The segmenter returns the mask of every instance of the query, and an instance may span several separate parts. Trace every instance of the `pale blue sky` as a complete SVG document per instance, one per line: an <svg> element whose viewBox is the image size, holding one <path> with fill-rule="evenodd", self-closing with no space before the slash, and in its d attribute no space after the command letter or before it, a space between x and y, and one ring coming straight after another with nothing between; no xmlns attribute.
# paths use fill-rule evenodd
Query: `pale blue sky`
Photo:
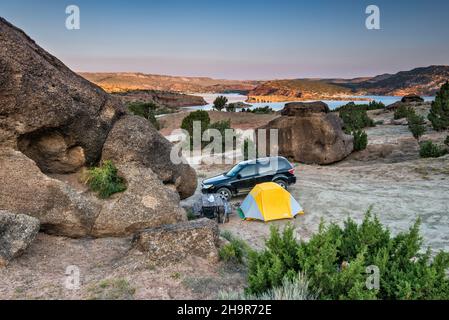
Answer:
<svg viewBox="0 0 449 320"><path fill-rule="evenodd" d="M125 1L49 0L39 1L23 0L7 1L1 0L0 5L0 15L24 30L42 46L77 71L128 71L161 74L201 76L234 79L258 79L320 77L350 77L372 75L410 69L414 67L441 64L449 65L449 18L449 0L412 1L400 0L341 0L303 1L271 0L257 1L247 0L233 1L200 0L182 1L169 0ZM71 4L79 5L81 12L81 30L70 31L65 28L65 7ZM365 8L370 4L379 5L381 12L381 30L366 30L365 25Z"/></svg>

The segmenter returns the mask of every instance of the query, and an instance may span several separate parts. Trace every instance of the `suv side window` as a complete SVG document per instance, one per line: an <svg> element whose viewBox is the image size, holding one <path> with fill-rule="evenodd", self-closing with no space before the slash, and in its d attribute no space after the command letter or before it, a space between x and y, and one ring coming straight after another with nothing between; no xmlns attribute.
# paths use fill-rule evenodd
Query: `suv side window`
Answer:
<svg viewBox="0 0 449 320"><path fill-rule="evenodd" d="M238 173L240 174L242 178L244 178L256 175L256 166L255 164L251 164L246 166Z"/></svg>
<svg viewBox="0 0 449 320"><path fill-rule="evenodd" d="M278 164L278 170L281 171L281 170L284 171L292 169L292 167L291 165L287 160L283 159L279 159Z"/></svg>
<svg viewBox="0 0 449 320"><path fill-rule="evenodd" d="M275 171L273 167L277 167L276 166L272 166L274 165L270 162L267 162L263 163L258 163L258 171L259 175L264 175L272 173L276 172Z"/></svg>

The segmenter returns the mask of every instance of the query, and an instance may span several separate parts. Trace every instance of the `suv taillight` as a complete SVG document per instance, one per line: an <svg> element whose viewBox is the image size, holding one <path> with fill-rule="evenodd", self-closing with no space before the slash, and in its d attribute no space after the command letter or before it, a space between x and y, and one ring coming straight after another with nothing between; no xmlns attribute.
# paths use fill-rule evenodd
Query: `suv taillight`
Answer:
<svg viewBox="0 0 449 320"><path fill-rule="evenodd" d="M293 175L294 175L295 171L295 169L293 168L287 171L289 172L289 173Z"/></svg>

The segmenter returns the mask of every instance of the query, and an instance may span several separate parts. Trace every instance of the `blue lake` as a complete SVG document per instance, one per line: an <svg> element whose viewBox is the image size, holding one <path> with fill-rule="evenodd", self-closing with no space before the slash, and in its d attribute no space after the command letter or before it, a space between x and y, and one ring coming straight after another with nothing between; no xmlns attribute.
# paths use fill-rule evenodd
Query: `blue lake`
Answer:
<svg viewBox="0 0 449 320"><path fill-rule="evenodd" d="M356 98L364 98L369 99L369 101L365 100L364 101L344 100L321 100L328 105L331 110L348 103L352 101L358 104L368 104L372 100L384 103L386 105L388 105L401 100L402 97L394 96L357 96ZM247 98L246 96L238 94L195 94L201 96L205 99L208 104L203 106L198 106L186 107L186 109L193 110L213 110L213 102L215 98L221 95L226 97L230 103L241 102L245 102ZM271 103L249 103L252 105L251 109L259 107L270 106L273 110L277 111L283 109L287 102L275 102ZM433 101L435 97L422 97L427 101Z"/></svg>

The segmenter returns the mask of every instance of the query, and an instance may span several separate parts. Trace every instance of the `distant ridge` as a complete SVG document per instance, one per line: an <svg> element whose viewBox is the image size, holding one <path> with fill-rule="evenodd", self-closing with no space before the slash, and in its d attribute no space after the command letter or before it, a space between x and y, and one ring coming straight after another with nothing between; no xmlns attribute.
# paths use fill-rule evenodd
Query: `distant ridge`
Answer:
<svg viewBox="0 0 449 320"><path fill-rule="evenodd" d="M449 66L435 66L417 68L407 71L402 71L395 74L383 74L372 77L362 77L351 79L293 79L262 81L247 81L216 79L205 77L188 77L157 75L138 73L80 73L80 75L109 92L122 92L132 90L155 90L188 93L219 93L238 92L249 96L248 101L257 102L288 101L314 99L346 99L350 96L357 95L383 95L402 96L412 93L427 96L435 95L443 83L449 80Z"/></svg>

